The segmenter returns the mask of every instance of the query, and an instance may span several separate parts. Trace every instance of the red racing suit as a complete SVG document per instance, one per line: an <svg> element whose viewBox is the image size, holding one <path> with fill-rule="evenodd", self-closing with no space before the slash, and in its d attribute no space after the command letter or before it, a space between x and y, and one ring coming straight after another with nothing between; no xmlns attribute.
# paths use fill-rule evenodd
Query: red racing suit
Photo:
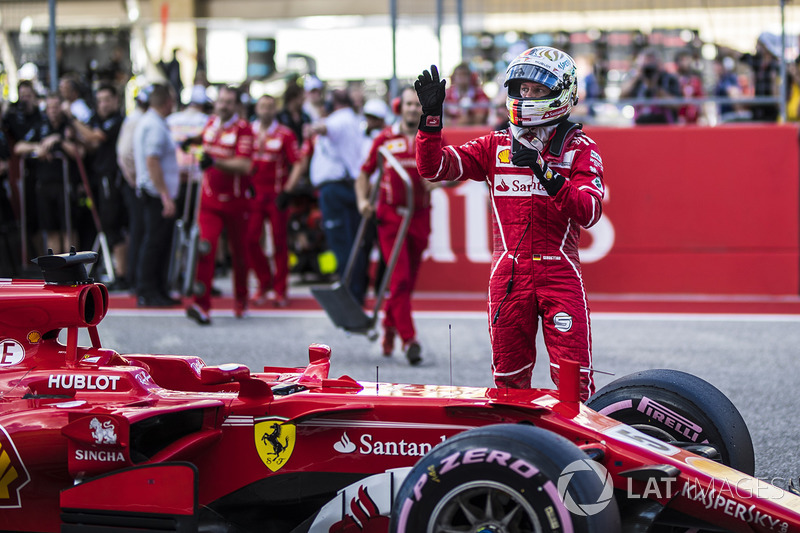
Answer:
<svg viewBox="0 0 800 533"><path fill-rule="evenodd" d="M465 124L460 120L466 116L467 119L466 124L478 124L485 122L485 118L489 113L491 105L491 101L475 79L466 91L461 92L458 87L452 85L447 87L444 105L444 112L447 122L451 124L457 123Z"/></svg>
<svg viewBox="0 0 800 533"><path fill-rule="evenodd" d="M368 156L361 170L369 176L377 169L379 154L378 149L383 145L394 156L407 172L413 185L414 210L405 240L400 250L389 284L389 295L385 302L383 326L385 330L395 329L405 345L417 337L412 317L411 298L421 263L423 251L427 248L430 231L430 194L424 182L417 171L415 157L415 140L400 132L399 124L383 129L374 140ZM384 172L381 182L376 216L378 241L384 258L388 261L401 226L406 204L406 189L402 178L388 163L384 163Z"/></svg>
<svg viewBox="0 0 800 533"><path fill-rule="evenodd" d="M296 137L292 130L276 121L262 131L257 122L254 126L255 145L253 151L253 160L252 183L255 190L255 197L252 201L250 216L248 221L246 243L249 268L254 271L259 281L259 296L273 288L277 298L285 298L287 291L288 265L288 211L277 208L276 201L279 193L283 191L290 169L300 158ZM265 220L269 221L271 228L275 263L274 274L260 242Z"/></svg>
<svg viewBox="0 0 800 533"><path fill-rule="evenodd" d="M545 144L541 154L552 170L567 179L555 197L550 197L529 167L516 167L511 161L512 138L508 130L495 132L462 145L442 147L441 133L418 132L416 161L421 176L432 181L463 181L468 179L486 182L489 188L493 221L493 259L489 284L488 309L494 381L498 387L529 388L536 355L536 338L539 315L542 319L544 340L549 353L552 380L558 385L559 360L565 359L581 363L581 398L585 400L594 390L589 309L582 279L579 257L579 227L587 228L599 221L604 193L602 161L594 141L577 128L566 133L560 152L555 155L549 151L553 136Z"/></svg>
<svg viewBox="0 0 800 533"><path fill-rule="evenodd" d="M235 305L242 309L246 308L247 296L247 272L244 241L249 201L246 196L250 183L250 176L229 174L212 166L204 172L198 219L201 239L210 243L210 251L199 258L197 270L197 279L205 288L203 294L195 296L194 301L207 313L211 305L211 290L214 274L217 245L222 229L226 228L232 258ZM235 116L223 124L217 116L211 116L202 133L203 151L215 159L229 159L235 157L252 157L253 133L249 123Z"/></svg>

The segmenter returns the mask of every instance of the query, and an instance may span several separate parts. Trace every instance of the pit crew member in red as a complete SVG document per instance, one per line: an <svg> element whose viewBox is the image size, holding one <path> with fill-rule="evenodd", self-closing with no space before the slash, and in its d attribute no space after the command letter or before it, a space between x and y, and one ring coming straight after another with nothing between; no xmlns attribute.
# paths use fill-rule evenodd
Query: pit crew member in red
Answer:
<svg viewBox="0 0 800 533"><path fill-rule="evenodd" d="M239 92L233 87L221 87L215 106L215 114L211 116L200 137L204 150L199 167L204 171L198 221L200 228L200 239L209 243L209 251L199 258L196 280L203 284L203 293L195 296L194 301L187 309L187 316L202 325L210 324L211 291L214 273L217 244L221 232L225 227L230 246L233 266L234 302L234 312L238 319L243 316L247 305L247 272L244 242L249 202L247 192L250 187L249 174L252 166L253 132L250 124L235 113L239 98ZM197 138L185 140L182 146L186 147Z"/></svg>
<svg viewBox="0 0 800 533"><path fill-rule="evenodd" d="M529 388L536 354L535 340L540 315L553 381L558 384L560 360L572 360L581 363L581 398L585 400L594 390L589 309L582 278L578 252L580 227L589 228L599 220L604 192L602 162L596 143L566 118L577 101L576 65L570 56L551 47L534 47L522 53L509 64L505 78L510 127L473 140L461 146L442 146L441 118L445 87L434 65L414 83L424 110L417 136L416 162L421 176L432 181L487 181L493 214L494 251L489 286L488 309L494 380L498 387Z"/></svg>
<svg viewBox="0 0 800 533"><path fill-rule="evenodd" d="M275 98L269 95L263 95L258 100L255 108L257 119L253 124L255 144L253 152L253 166L252 181L255 193L248 222L246 242L249 266L255 273L259 282L258 294L254 302L258 305L265 305L268 291L274 289L275 297L273 304L277 307L285 307L287 303L288 255L287 235L289 191L299 180L302 169L296 164L300 158L296 137L292 130L276 121L277 105ZM274 272L261 244L265 220L269 221L270 225L274 252Z"/></svg>
<svg viewBox="0 0 800 533"><path fill-rule="evenodd" d="M382 145L394 156L407 172L413 186L413 211L405 240L399 252L389 284L389 295L385 302L383 350L384 355L392 355L396 334L400 336L407 359L413 366L421 362L421 346L417 340L412 315L411 298L421 263L423 251L427 248L431 228L430 215L430 189L434 185L420 178L416 168L415 153L415 137L422 111L418 98L412 86L402 90L400 104L400 120L381 131L375 139L356 182L359 210L363 216L371 216L374 209L369 200L370 183L369 179L379 164L379 149ZM406 189L402 179L392 166L384 162L384 174L379 185L380 189L376 212L378 241L384 258L389 258L399 233L407 205Z"/></svg>
<svg viewBox="0 0 800 533"><path fill-rule="evenodd" d="M462 126L471 125L486 125L491 104L490 100L481 87L477 74L472 71L468 63L464 62L456 66L451 77L451 86L447 88L445 96L444 110L450 124Z"/></svg>

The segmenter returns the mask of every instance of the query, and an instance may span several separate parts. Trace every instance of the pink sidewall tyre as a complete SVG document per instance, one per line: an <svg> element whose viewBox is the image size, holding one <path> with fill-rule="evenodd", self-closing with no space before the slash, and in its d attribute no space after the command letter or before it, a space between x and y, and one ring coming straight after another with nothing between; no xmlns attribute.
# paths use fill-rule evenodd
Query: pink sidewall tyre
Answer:
<svg viewBox="0 0 800 533"><path fill-rule="evenodd" d="M439 445L417 463L404 481L394 502L390 528L392 533L430 533L444 531L531 531L547 533L615 533L620 531L620 518L610 477L597 474L606 470L568 440L547 430L519 423L488 426L467 431ZM569 478L563 479L566 471Z"/></svg>

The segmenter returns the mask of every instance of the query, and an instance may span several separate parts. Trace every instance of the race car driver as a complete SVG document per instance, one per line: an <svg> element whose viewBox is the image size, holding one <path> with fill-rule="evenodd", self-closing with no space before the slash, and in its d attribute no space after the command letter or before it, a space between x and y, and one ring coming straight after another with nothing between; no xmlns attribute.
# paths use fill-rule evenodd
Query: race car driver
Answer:
<svg viewBox="0 0 800 533"><path fill-rule="evenodd" d="M203 146L203 155L200 161L200 167L204 172L198 219L200 230L200 239L209 243L210 251L199 258L196 280L203 285L203 293L195 295L193 303L186 310L187 316L201 325L209 325L211 321L209 315L217 245L221 232L225 227L230 246L233 271L234 297L234 314L238 319L244 315L247 305L247 271L244 241L249 203L247 195L250 188L249 175L252 166L253 132L249 123L235 113L239 99L239 92L233 87L221 87L215 106L215 114L211 116L200 137L184 140L183 147L200 140Z"/></svg>
<svg viewBox="0 0 800 533"><path fill-rule="evenodd" d="M499 388L529 388L536 355L535 338L541 316L543 336L550 358L550 374L557 385L560 360L578 361L581 366L581 397L584 401L594 390L589 309L582 278L578 252L580 227L588 228L599 221L604 192L602 160L595 142L567 119L577 100L576 65L569 55L552 47L534 47L520 54L508 66L504 83L508 90L507 105L510 127L473 140L461 146L443 146L441 131L445 84L434 65L414 82L423 110L417 140L416 162L421 176L432 181L486 181L489 187L493 216L494 252L489 284L488 311L494 381Z"/></svg>

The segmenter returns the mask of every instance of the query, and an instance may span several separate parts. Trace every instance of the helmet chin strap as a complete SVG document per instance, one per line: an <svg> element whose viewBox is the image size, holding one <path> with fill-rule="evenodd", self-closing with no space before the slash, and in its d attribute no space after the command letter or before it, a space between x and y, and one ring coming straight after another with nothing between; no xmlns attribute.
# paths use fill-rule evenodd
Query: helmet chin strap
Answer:
<svg viewBox="0 0 800 533"><path fill-rule="evenodd" d="M522 145L542 152L545 142L551 137L557 126L555 125L528 127L521 127L512 124L510 127L513 137Z"/></svg>

